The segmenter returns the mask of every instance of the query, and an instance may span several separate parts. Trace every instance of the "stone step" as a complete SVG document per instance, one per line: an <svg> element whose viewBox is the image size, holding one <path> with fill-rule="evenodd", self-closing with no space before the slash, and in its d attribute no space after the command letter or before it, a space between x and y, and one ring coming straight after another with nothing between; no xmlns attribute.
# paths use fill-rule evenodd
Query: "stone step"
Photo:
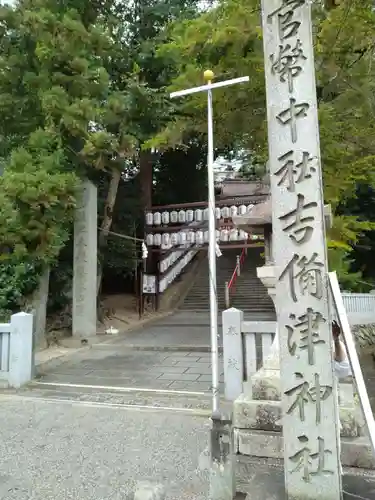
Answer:
<svg viewBox="0 0 375 500"><path fill-rule="evenodd" d="M102 386L86 386L83 384L79 386L73 386L50 383L44 383L34 382L25 390L19 392L20 396L51 401L55 401L79 403L88 406L93 405L117 408L126 408L158 410L164 411L169 410L176 412L187 413L197 416L209 417L211 414L211 406L212 402L210 393L203 393L184 391L151 390L147 389L142 390L138 389L133 390L129 389L124 390L121 388L106 388ZM231 403L227 402L223 399L221 403L226 410L231 410Z"/></svg>
<svg viewBox="0 0 375 500"><path fill-rule="evenodd" d="M247 456L256 457L259 459L263 458L283 459L283 437L281 432L261 431L249 429L235 429L235 453ZM357 467L365 469L375 469L375 458L373 455L369 439L363 436L355 438L341 438L341 462L343 466L353 467Z"/></svg>
<svg viewBox="0 0 375 500"><path fill-rule="evenodd" d="M256 267L263 265L260 255L261 249L251 249L248 253L241 271L241 275L237 279L235 286L235 291L231 297L231 302L232 306L247 311L251 314L258 312L270 315L274 314L274 309L272 301L269 297L266 289L256 274ZM210 286L208 276L208 262L206 259L200 268L195 281L184 300L179 309L183 311L196 311L198 312L209 311L210 305L209 295L210 293ZM217 260L217 292L218 308L220 312L227 308L225 301L225 282L229 281L232 275L236 265L236 256L241 253L235 251L226 253L224 257Z"/></svg>

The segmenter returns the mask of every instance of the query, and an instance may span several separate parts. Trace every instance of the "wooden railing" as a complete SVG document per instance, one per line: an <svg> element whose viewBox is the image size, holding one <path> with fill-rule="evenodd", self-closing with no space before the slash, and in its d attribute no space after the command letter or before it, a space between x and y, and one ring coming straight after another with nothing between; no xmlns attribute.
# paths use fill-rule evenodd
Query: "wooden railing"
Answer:
<svg viewBox="0 0 375 500"><path fill-rule="evenodd" d="M236 265L231 277L230 281L225 283L225 303L227 308L231 307L230 306L231 300L231 296L233 296L235 292L235 288L237 279L240 275L242 266L247 254L247 249L246 247L242 249L241 254L236 257Z"/></svg>

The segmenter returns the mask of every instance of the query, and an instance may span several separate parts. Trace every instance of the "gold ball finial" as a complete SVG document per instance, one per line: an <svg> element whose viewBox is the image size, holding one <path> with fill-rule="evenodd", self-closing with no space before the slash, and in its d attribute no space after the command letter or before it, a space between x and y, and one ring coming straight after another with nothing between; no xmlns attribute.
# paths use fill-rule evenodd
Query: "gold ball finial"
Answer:
<svg viewBox="0 0 375 500"><path fill-rule="evenodd" d="M205 71L204 72L204 80L207 82L209 82L213 80L214 78L214 74L212 70L207 70Z"/></svg>

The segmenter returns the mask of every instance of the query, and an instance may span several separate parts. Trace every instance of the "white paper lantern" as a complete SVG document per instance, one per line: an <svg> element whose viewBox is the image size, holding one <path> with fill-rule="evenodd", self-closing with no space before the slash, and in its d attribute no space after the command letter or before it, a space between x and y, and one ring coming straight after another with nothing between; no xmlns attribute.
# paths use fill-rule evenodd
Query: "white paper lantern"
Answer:
<svg viewBox="0 0 375 500"><path fill-rule="evenodd" d="M196 243L199 244L203 244L204 242L204 236L203 231L199 230L200 231L197 231L195 236L196 238Z"/></svg>
<svg viewBox="0 0 375 500"><path fill-rule="evenodd" d="M190 231L187 236L188 241L190 244L194 244L195 242L195 235L194 231Z"/></svg>
<svg viewBox="0 0 375 500"><path fill-rule="evenodd" d="M167 268L167 264L166 259L160 262L160 272L163 273L164 273Z"/></svg>
<svg viewBox="0 0 375 500"><path fill-rule="evenodd" d="M238 212L238 210L237 206L234 206L234 205L230 207L231 217L237 216Z"/></svg>
<svg viewBox="0 0 375 500"><path fill-rule="evenodd" d="M247 213L251 211L251 210L254 206L254 204L251 204L247 205L246 209Z"/></svg>
<svg viewBox="0 0 375 500"><path fill-rule="evenodd" d="M170 240L170 235L167 233L163 233L162 236L162 246L169 246Z"/></svg>
<svg viewBox="0 0 375 500"><path fill-rule="evenodd" d="M186 244L186 233L187 232L183 231L179 233L179 244L184 245Z"/></svg>
<svg viewBox="0 0 375 500"><path fill-rule="evenodd" d="M221 219L221 211L220 207L216 207L215 210L215 215L216 219L219 219L217 220Z"/></svg>
<svg viewBox="0 0 375 500"><path fill-rule="evenodd" d="M220 240L223 242L227 242L229 239L229 234L228 230L224 229L222 230L221 231L220 236Z"/></svg>
<svg viewBox="0 0 375 500"><path fill-rule="evenodd" d="M186 214L184 210L180 210L178 214L178 222L181 223L185 223L186 219Z"/></svg>
<svg viewBox="0 0 375 500"><path fill-rule="evenodd" d="M157 233L155 234L154 235L154 245L156 246L160 246L161 244L161 234Z"/></svg>
<svg viewBox="0 0 375 500"><path fill-rule="evenodd" d="M195 209L195 221L200 222L203 220L203 214L201 209L197 209L196 211Z"/></svg>
<svg viewBox="0 0 375 500"><path fill-rule="evenodd" d="M209 218L209 208L205 208L207 209L204 209L203 214L203 218L204 220L208 220Z"/></svg>
<svg viewBox="0 0 375 500"><path fill-rule="evenodd" d="M152 233L148 233L150 234L147 234L146 238L146 242L147 246L153 246L154 242L154 235Z"/></svg>
<svg viewBox="0 0 375 500"><path fill-rule="evenodd" d="M149 225L153 225L153 214L151 212L147 212L146 215L146 224Z"/></svg>
<svg viewBox="0 0 375 500"><path fill-rule="evenodd" d="M238 230L234 228L234 229L231 230L229 236L230 241L238 241Z"/></svg>
<svg viewBox="0 0 375 500"><path fill-rule="evenodd" d="M178 222L178 215L177 211L172 211L170 214L170 219L171 223L175 224L176 223Z"/></svg>
<svg viewBox="0 0 375 500"><path fill-rule="evenodd" d="M208 230L204 232L204 242L207 243L209 242L209 232Z"/></svg>
<svg viewBox="0 0 375 500"><path fill-rule="evenodd" d="M229 218L230 216L230 211L229 207L223 207L221 210L222 217L225 218Z"/></svg>
<svg viewBox="0 0 375 500"><path fill-rule="evenodd" d="M169 224L170 219L170 215L169 212L166 211L162 213L162 223L166 225Z"/></svg>
<svg viewBox="0 0 375 500"><path fill-rule="evenodd" d="M178 244L178 233L172 233L171 236L171 242L172 246L174 246Z"/></svg>
<svg viewBox="0 0 375 500"><path fill-rule="evenodd" d="M166 279L164 278L162 278L159 283L159 289L160 293L163 293L166 288L167 284L166 286Z"/></svg>
<svg viewBox="0 0 375 500"><path fill-rule="evenodd" d="M186 221L189 222L193 222L194 218L194 214L193 210L187 210L186 213Z"/></svg>
<svg viewBox="0 0 375 500"><path fill-rule="evenodd" d="M159 212L155 212L153 216L153 219L154 225L160 225L161 223L161 214Z"/></svg>
<svg viewBox="0 0 375 500"><path fill-rule="evenodd" d="M244 205L241 205L239 208L239 213L240 215L244 215L246 213L247 209L248 208Z"/></svg>

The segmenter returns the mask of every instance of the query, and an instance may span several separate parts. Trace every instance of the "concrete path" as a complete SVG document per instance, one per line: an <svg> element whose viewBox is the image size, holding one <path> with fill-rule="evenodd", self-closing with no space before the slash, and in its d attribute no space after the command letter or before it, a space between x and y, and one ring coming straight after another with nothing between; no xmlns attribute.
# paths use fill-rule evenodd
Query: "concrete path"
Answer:
<svg viewBox="0 0 375 500"><path fill-rule="evenodd" d="M146 389L203 392L209 393L211 385L211 363L210 354L206 352L192 351L177 352L173 351L141 351L129 349L121 345L111 345L99 346L81 350L49 364L42 372L39 381L52 384L82 384L94 386L108 386L116 388L141 388ZM221 368L221 381L223 384L223 372Z"/></svg>
<svg viewBox="0 0 375 500"><path fill-rule="evenodd" d="M201 347L208 350L210 346L210 337L209 312L202 313L196 312L177 311L170 315L152 322L141 328L137 328L122 335L106 339L105 342L114 343L118 345L130 346L134 345L141 346L149 346L160 348L167 346L177 346L175 347L188 346ZM219 326L219 331L220 337L219 342L222 346L221 321L220 317Z"/></svg>
<svg viewBox="0 0 375 500"><path fill-rule="evenodd" d="M0 450L1 461L0 476L0 500L133 500L134 487L138 481L146 480L163 484L167 492L166 500L207 500L208 480L204 450L207 446L210 424L209 419L196 416L155 411L144 411L81 403L45 401L33 399L32 394L21 396L8 394L0 396L0 427L1 431ZM248 493L247 500L285 500L283 488L283 471L280 463L261 460L249 461L237 464L237 490ZM372 474L349 475L344 476L345 499L375 500L375 480Z"/></svg>
<svg viewBox="0 0 375 500"><path fill-rule="evenodd" d="M208 313L192 315L185 312L177 312L172 315L124 334L108 337L98 336L97 343L92 346L74 351L70 354L45 364L38 368L39 383L48 384L55 387L74 386L77 392L86 392L81 386L94 386L98 388L111 387L115 393L122 389L136 389L160 391L181 391L205 394L209 397L212 383L211 368L209 320ZM220 354L220 391L223 391L223 370L222 357Z"/></svg>
<svg viewBox="0 0 375 500"><path fill-rule="evenodd" d="M116 409L79 404L46 402L13 396L0 396L0 427L1 431L0 450L1 461L0 476L0 500L130 500L137 480L152 480L166 485L169 500L206 500L207 480L204 472L199 471L199 457L207 443L209 424L208 419L178 415Z"/></svg>

